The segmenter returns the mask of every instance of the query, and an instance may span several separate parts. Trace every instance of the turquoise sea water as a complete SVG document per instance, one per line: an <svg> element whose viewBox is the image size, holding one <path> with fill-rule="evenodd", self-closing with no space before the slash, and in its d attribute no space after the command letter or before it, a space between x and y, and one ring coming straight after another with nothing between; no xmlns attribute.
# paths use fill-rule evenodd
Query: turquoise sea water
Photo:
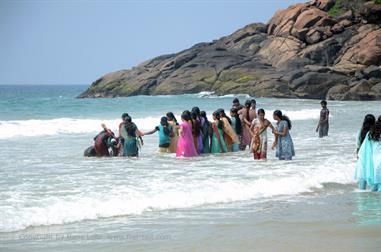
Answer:
<svg viewBox="0 0 381 252"><path fill-rule="evenodd" d="M244 152L202 156L189 159L176 159L174 155L157 153L158 135L147 136L139 159L111 158L86 158L82 156L85 148L92 144L92 139L104 121L115 132L122 113L128 112L141 130L152 130L159 122L160 117L170 110L178 116L183 110L198 106L210 115L217 108L229 109L234 95L220 97L207 93L172 96L144 96L110 99L76 99L86 86L0 86L0 238L3 248L16 251L28 248L38 251L56 249L72 251L84 249L101 251L99 244L114 244L115 236L128 243L136 235L134 245L141 249L137 244L145 239L152 241L174 239L173 226L165 228L165 223L174 223L184 228L195 223L204 228L203 222L215 221L222 225L226 219L235 220L254 212L261 214L277 210L287 202L314 202L323 197L345 198L360 203L353 212L349 206L345 210L354 225L380 225L381 201L379 197L364 199L364 193L356 191L353 176L356 159L355 148L355 138L365 113L381 114L381 102L346 102L330 101L328 106L331 112L330 137L319 140L315 131L320 109L319 101L257 98L258 108L264 108L270 120L275 109L282 109L294 123L291 131L297 155L292 162L282 162L275 159L273 151L269 150L267 162L254 161L249 152ZM74 237L76 247L69 246L68 233ZM99 239L85 239L84 235L100 235ZM247 228L242 221L233 221L233 225L238 225ZM238 95L242 103L249 97L245 95ZM369 213L359 210L371 205ZM155 232L157 226L162 226L159 233ZM204 236L208 234L205 230L199 233ZM157 250L168 248L158 246ZM218 237L218 229L213 234Z"/></svg>

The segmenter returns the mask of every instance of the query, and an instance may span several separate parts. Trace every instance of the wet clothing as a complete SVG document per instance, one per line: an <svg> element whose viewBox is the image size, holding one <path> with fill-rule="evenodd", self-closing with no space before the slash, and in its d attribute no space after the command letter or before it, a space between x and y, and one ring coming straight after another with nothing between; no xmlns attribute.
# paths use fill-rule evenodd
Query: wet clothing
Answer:
<svg viewBox="0 0 381 252"><path fill-rule="evenodd" d="M179 136L178 143L176 153L176 157L191 157L196 156L198 155L196 149L194 145L194 141L192 133L192 124L189 122L184 122L180 125L183 133Z"/></svg>
<svg viewBox="0 0 381 252"><path fill-rule="evenodd" d="M101 157L106 156L110 156L108 149L111 145L111 141L114 137L112 133L108 131L101 131L98 135L94 137L94 148L96 155L96 156Z"/></svg>
<svg viewBox="0 0 381 252"><path fill-rule="evenodd" d="M320 113L319 129L319 137L322 138L326 136L328 136L329 126L329 120L328 122L329 114L329 110L327 108L323 108ZM320 122L324 120L327 120L323 123L320 123Z"/></svg>
<svg viewBox="0 0 381 252"><path fill-rule="evenodd" d="M292 160L292 157L296 155L295 154L294 145L290 134L288 130L287 133L285 136L282 136L278 135L278 140L276 148L276 157L278 157L280 161L281 160ZM277 123L277 131L279 132L283 132L286 127L288 128L288 122L283 120Z"/></svg>
<svg viewBox="0 0 381 252"><path fill-rule="evenodd" d="M239 151L239 146L242 139L242 135L238 135L236 129L236 120L238 120L234 117L232 117L231 120L232 123L231 126L233 130L237 137L238 142L233 143L232 146L232 152L236 152ZM242 128L241 131L242 133Z"/></svg>
<svg viewBox="0 0 381 252"><path fill-rule="evenodd" d="M154 128L158 131L159 135L159 147L162 148L169 148L170 144L171 135L173 134L172 131L172 126L170 125L168 125L168 129L169 133L167 134L166 135L164 129L163 125L159 125Z"/></svg>
<svg viewBox="0 0 381 252"><path fill-rule="evenodd" d="M257 118L252 121L252 124L255 130L255 134L257 134L258 140L259 142L257 147L255 151L253 148L253 153L254 159L266 159L267 157L267 147L268 143L267 128L264 130L263 130L265 127L258 118ZM254 146L253 142L252 145L253 146Z"/></svg>
<svg viewBox="0 0 381 252"><path fill-rule="evenodd" d="M249 122L253 122L251 121L255 119L256 114L249 110L249 118L247 118L247 112L246 114L247 109L246 108L239 111L241 122L243 126L242 140L241 141L240 145L240 149L243 150L247 147L245 146L250 146L252 138L251 134L250 133L250 126L246 125L245 121L243 120L245 119Z"/></svg>
<svg viewBox="0 0 381 252"><path fill-rule="evenodd" d="M228 149L228 151L233 151L233 144L239 145L239 139L237 135L232 127L229 122L227 118L224 117L220 119L222 120L224 124L223 129L223 136Z"/></svg>
<svg viewBox="0 0 381 252"><path fill-rule="evenodd" d="M177 145L179 137L179 132L176 123L173 121L168 121L168 124L171 125L173 131L173 135L170 139L169 150L170 153L176 153Z"/></svg>
<svg viewBox="0 0 381 252"><path fill-rule="evenodd" d="M127 125L127 124L124 126L126 130L126 134L127 134L126 138L124 138L124 149L123 156L134 157L138 157L138 151L139 153L137 134L136 136L137 126L133 123L131 123L131 132L128 132L126 127Z"/></svg>
<svg viewBox="0 0 381 252"><path fill-rule="evenodd" d="M210 153L210 136L212 132L211 131L211 126L210 122L204 122L204 124L202 126L202 138L203 148L202 152L203 154Z"/></svg>
<svg viewBox="0 0 381 252"><path fill-rule="evenodd" d="M366 189L367 184L369 186L371 191L381 191L381 141L375 141L369 139L369 132L365 138L363 143L360 148L358 155L359 158L356 165L355 179L359 182L360 189Z"/></svg>
<svg viewBox="0 0 381 252"><path fill-rule="evenodd" d="M228 151L227 146L224 140L223 135L223 130L219 128L218 127L214 121L211 125L212 125L213 132L211 142L211 153L224 153Z"/></svg>

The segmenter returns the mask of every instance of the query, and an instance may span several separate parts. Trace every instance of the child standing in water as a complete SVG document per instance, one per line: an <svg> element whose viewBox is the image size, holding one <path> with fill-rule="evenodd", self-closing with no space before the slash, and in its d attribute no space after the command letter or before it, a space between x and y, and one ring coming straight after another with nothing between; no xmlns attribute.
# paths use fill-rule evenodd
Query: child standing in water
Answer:
<svg viewBox="0 0 381 252"><path fill-rule="evenodd" d="M379 116L378 119L368 133L367 133L363 143L360 148L358 155L359 159L358 159L356 167L355 178L359 183L359 189L365 190L367 185L370 186L370 191L377 191L381 192L381 116Z"/></svg>
<svg viewBox="0 0 381 252"><path fill-rule="evenodd" d="M176 157L190 157L197 156L197 152L195 148L194 143L192 132L192 125L190 113L189 111L184 111L181 116L182 122L180 126L179 136L176 154Z"/></svg>
<svg viewBox="0 0 381 252"><path fill-rule="evenodd" d="M252 142L252 148L254 159L258 160L259 159L267 159L267 144L268 146L267 139L268 141L267 134L267 130L269 126L272 130L272 132L275 132L275 129L271 123L266 119L265 118L265 113L264 109L259 109L257 114L257 118L252 121L252 127L251 127L253 134L253 140L257 140Z"/></svg>
<svg viewBox="0 0 381 252"><path fill-rule="evenodd" d="M156 126L153 130L142 134L144 135L148 135L153 134L158 131L159 133L159 151L163 153L170 153L169 147L170 145L170 140L173 135L173 132L172 127L168 122L167 117L162 117L160 123L160 125Z"/></svg>
<svg viewBox="0 0 381 252"><path fill-rule="evenodd" d="M177 146L179 135L179 125L176 118L172 112L168 112L166 115L168 123L172 128L173 132L173 136L170 139L169 152L172 153L176 153Z"/></svg>
<svg viewBox="0 0 381 252"><path fill-rule="evenodd" d="M322 138L326 136L328 136L329 126L329 111L327 107L327 101L323 100L320 102L322 108L320 113L320 117L316 130L316 132L319 132L319 137Z"/></svg>
<svg viewBox="0 0 381 252"><path fill-rule="evenodd" d="M227 146L224 140L223 135L224 122L220 119L220 116L218 112L214 112L213 115L214 122L211 123L213 132L211 140L211 153L223 153L227 152Z"/></svg>
<svg viewBox="0 0 381 252"><path fill-rule="evenodd" d="M278 121L277 122L277 130L274 131L275 138L274 142L272 146L272 150L276 148L276 157L278 157L280 161L281 160L292 160L292 157L296 155L295 154L293 142L291 136L289 132L290 131L292 126L290 120L287 116L283 115L281 111L279 110L275 110L273 116L274 120Z"/></svg>

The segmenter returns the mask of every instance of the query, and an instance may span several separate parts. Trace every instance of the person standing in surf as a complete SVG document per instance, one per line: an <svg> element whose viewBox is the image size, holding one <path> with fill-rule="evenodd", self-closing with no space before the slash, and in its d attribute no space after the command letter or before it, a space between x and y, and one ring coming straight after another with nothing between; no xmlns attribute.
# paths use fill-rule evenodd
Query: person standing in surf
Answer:
<svg viewBox="0 0 381 252"><path fill-rule="evenodd" d="M329 126L329 111L327 107L327 101L323 100L320 102L322 108L320 112L320 117L316 130L316 132L319 132L319 138L324 138L322 137L328 136Z"/></svg>
<svg viewBox="0 0 381 252"><path fill-rule="evenodd" d="M244 107L240 104L240 102L238 98L234 98L232 104L232 109L237 109L237 111L238 111Z"/></svg>
<svg viewBox="0 0 381 252"><path fill-rule="evenodd" d="M231 125L232 121L231 120L226 114L224 110L225 109L218 109L217 112L219 116L223 123L223 137L226 144L229 152L234 152L239 151L239 139L237 135Z"/></svg>
<svg viewBox="0 0 381 252"><path fill-rule="evenodd" d="M203 153L203 144L202 131L202 127L204 123L204 119L200 114L200 110L198 107L194 107L191 112L192 122L192 131L194 139L194 144L198 153L199 154Z"/></svg>
<svg viewBox="0 0 381 252"><path fill-rule="evenodd" d="M181 116L182 122L180 126L178 143L176 153L176 157L193 157L198 155L195 147L192 132L192 126L191 113L188 111L184 111Z"/></svg>
<svg viewBox="0 0 381 252"><path fill-rule="evenodd" d="M176 118L172 112L167 112L166 115L168 123L172 128L173 132L173 136L170 139L169 152L172 153L176 153L177 146L179 135L179 128L180 128Z"/></svg>
<svg viewBox="0 0 381 252"><path fill-rule="evenodd" d="M140 144L143 144L142 138L142 134L138 129L136 125L132 122L132 118L128 115L125 119L125 123L124 126L127 134L125 139L124 140L124 149L123 156L132 157L138 157L139 153L139 148ZM142 143L140 143L138 139L140 139Z"/></svg>
<svg viewBox="0 0 381 252"><path fill-rule="evenodd" d="M250 146L251 142L251 134L250 129L252 120L256 119L255 118L253 113L251 113L252 101L248 99L245 103L245 107L241 109L238 113L240 116L241 121L243 126L242 140L240 144L240 150L245 150L247 146Z"/></svg>
<svg viewBox="0 0 381 252"><path fill-rule="evenodd" d="M211 124L208 119L205 111L201 111L200 114L203 118L204 119L204 123L202 126L202 135L203 145L203 149L202 153L205 154L210 153L210 138L212 134L212 131Z"/></svg>
<svg viewBox="0 0 381 252"><path fill-rule="evenodd" d="M371 114L367 114L364 119L361 130L358 133L356 141L356 153L358 153L361 146L366 136L369 131L374 125L376 121L376 120L375 116Z"/></svg>
<svg viewBox="0 0 381 252"><path fill-rule="evenodd" d="M377 191L381 192L381 116L379 116L373 127L369 131L366 136L362 144L358 153L358 160L356 165L355 178L358 181L360 190L365 190L368 185L371 191Z"/></svg>
<svg viewBox="0 0 381 252"><path fill-rule="evenodd" d="M122 121L119 125L118 130L119 128L119 137L118 135L119 141L119 151L118 156L123 156L124 151L124 139L127 138L127 133L125 127L125 119L130 115L127 113L123 113L121 117Z"/></svg>
<svg viewBox="0 0 381 252"><path fill-rule="evenodd" d="M242 134L243 130L242 123L238 114L238 109L236 108L232 108L230 112L231 120L231 126L238 138L238 141L241 142L242 140ZM234 142L232 147L233 151L238 151L239 149L239 144L235 143Z"/></svg>
<svg viewBox="0 0 381 252"><path fill-rule="evenodd" d="M217 111L213 113L213 120L214 120L211 124L213 132L212 134L211 143L211 153L225 153L228 151L227 146L224 140L223 136L223 132L224 124L220 117L219 113Z"/></svg>
<svg viewBox="0 0 381 252"><path fill-rule="evenodd" d="M275 138L274 142L272 146L272 149L276 149L276 157L278 157L280 161L281 160L292 160L292 157L296 155L295 154L294 145L291 136L289 132L291 129L292 125L290 120L287 116L283 115L281 111L277 110L273 112L273 117L276 122L277 120L277 128L274 132Z"/></svg>
<svg viewBox="0 0 381 252"><path fill-rule="evenodd" d="M258 143L256 144L252 143L252 148L254 159L257 160L261 159L263 160L267 159L267 151L268 143L267 130L269 126L271 128L273 133L275 132L275 128L273 126L270 121L268 121L265 117L265 113L264 109L259 109L257 114L257 118L252 121L252 124L251 129L253 133L253 139L258 139Z"/></svg>
<svg viewBox="0 0 381 252"><path fill-rule="evenodd" d="M170 153L169 147L170 145L170 140L172 136L173 138L173 132L172 127L173 126L169 125L167 117L162 117L160 121L160 124L153 129L153 130L142 134L143 136L145 135L149 135L153 134L158 131L159 133L159 152L164 153Z"/></svg>

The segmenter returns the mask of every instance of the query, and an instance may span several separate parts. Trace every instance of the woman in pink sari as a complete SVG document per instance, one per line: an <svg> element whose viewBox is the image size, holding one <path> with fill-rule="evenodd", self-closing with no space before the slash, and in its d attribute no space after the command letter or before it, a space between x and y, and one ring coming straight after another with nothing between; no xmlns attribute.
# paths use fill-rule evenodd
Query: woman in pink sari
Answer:
<svg viewBox="0 0 381 252"><path fill-rule="evenodd" d="M182 122L180 126L179 136L177 148L176 153L176 157L191 157L196 156L198 155L194 145L193 135L192 134L192 130L191 113L188 111L184 111L181 116Z"/></svg>

